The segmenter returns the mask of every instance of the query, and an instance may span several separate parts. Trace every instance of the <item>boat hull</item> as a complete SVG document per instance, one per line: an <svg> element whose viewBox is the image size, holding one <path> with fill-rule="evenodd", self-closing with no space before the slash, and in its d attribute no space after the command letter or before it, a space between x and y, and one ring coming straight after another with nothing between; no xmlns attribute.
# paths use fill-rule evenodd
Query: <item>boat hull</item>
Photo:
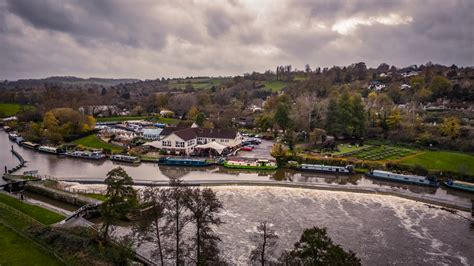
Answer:
<svg viewBox="0 0 474 266"><path fill-rule="evenodd" d="M474 186L473 188L465 187L456 186L455 184L449 184L448 182L444 182L445 185L450 188L462 191L474 193Z"/></svg>
<svg viewBox="0 0 474 266"><path fill-rule="evenodd" d="M257 170L275 170L279 167L275 166L255 166L249 165L251 166L245 165L237 165L224 163L223 166L227 168L236 169L240 169Z"/></svg>
<svg viewBox="0 0 474 266"><path fill-rule="evenodd" d="M382 177L373 175L369 173L366 173L366 176L372 178L382 180L395 182L402 183L418 185L422 186L439 187L439 182L420 183L412 180L404 180L392 178Z"/></svg>
<svg viewBox="0 0 474 266"><path fill-rule="evenodd" d="M311 172L315 172L327 174L335 174L348 175L352 175L355 173L353 172L341 172L331 171L315 169L310 169L298 167L296 169L300 170L298 171Z"/></svg>
<svg viewBox="0 0 474 266"><path fill-rule="evenodd" d="M203 167L208 166L211 164L205 161L189 161L185 160L181 161L169 160L160 160L159 159L158 164L163 165L170 166L174 166L193 167Z"/></svg>

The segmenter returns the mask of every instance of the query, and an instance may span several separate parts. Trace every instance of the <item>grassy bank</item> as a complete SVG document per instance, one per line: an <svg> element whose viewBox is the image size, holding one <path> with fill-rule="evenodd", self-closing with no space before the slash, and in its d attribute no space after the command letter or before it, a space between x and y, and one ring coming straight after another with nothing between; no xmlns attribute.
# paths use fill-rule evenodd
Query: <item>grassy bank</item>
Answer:
<svg viewBox="0 0 474 266"><path fill-rule="evenodd" d="M108 149L112 151L113 152L121 152L123 148L103 141L95 134L91 134L91 135L78 139L73 142L74 143L78 145L83 145L83 146L95 149Z"/></svg>
<svg viewBox="0 0 474 266"><path fill-rule="evenodd" d="M419 165L429 170L454 172L461 173L468 175L474 175L474 157L473 155L461 153L444 151L427 151L418 154L414 156L401 160L400 162L407 165Z"/></svg>
<svg viewBox="0 0 474 266"><path fill-rule="evenodd" d="M44 251L42 248L32 241L22 236L4 225L0 222L0 264L3 265L64 265L54 256Z"/></svg>
<svg viewBox="0 0 474 266"><path fill-rule="evenodd" d="M15 115L22 109L22 105L18 104L4 103L0 103L0 117L7 117ZM27 109L32 107L28 105L25 105L24 104L23 108Z"/></svg>
<svg viewBox="0 0 474 266"><path fill-rule="evenodd" d="M27 215L41 223L45 225L48 225L56 223L64 219L64 216L40 207L28 204L21 201L16 198L0 193L0 202Z"/></svg>

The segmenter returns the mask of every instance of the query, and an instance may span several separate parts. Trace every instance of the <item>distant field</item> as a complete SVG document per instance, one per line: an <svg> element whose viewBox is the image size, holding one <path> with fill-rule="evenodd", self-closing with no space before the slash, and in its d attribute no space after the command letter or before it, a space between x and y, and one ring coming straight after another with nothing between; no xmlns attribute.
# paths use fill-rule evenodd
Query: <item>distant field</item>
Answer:
<svg viewBox="0 0 474 266"><path fill-rule="evenodd" d="M118 152L122 151L122 147L117 146L109 143L107 143L99 139L96 134L91 134L91 135L75 140L74 143L78 145L83 145L83 146L95 149L109 149L113 152Z"/></svg>
<svg viewBox="0 0 474 266"><path fill-rule="evenodd" d="M265 87L273 91L273 92L277 92L288 86L289 84L288 82L280 81L265 81L261 82L265 85Z"/></svg>
<svg viewBox="0 0 474 266"><path fill-rule="evenodd" d="M32 241L25 238L1 223L0 224L0 265L64 265L56 257L46 252Z"/></svg>
<svg viewBox="0 0 474 266"><path fill-rule="evenodd" d="M15 115L21 110L21 105L19 104L1 103L0 104L0 117L7 117ZM23 107L26 108L30 108L32 107L27 105Z"/></svg>
<svg viewBox="0 0 474 266"><path fill-rule="evenodd" d="M411 157L401 160L402 163L409 165L419 165L426 168L426 169L444 171L449 171L467 174L474 175L474 156L469 154L459 153L455 152L439 151L427 151Z"/></svg>
<svg viewBox="0 0 474 266"><path fill-rule="evenodd" d="M217 87L228 79L225 78L195 78L191 79L169 80L168 87L170 88L185 89L187 85L191 85L195 89L209 89L213 86Z"/></svg>
<svg viewBox="0 0 474 266"><path fill-rule="evenodd" d="M64 219L64 216L40 207L24 203L16 198L6 195L0 193L0 202L25 214L45 225L48 225L56 223Z"/></svg>

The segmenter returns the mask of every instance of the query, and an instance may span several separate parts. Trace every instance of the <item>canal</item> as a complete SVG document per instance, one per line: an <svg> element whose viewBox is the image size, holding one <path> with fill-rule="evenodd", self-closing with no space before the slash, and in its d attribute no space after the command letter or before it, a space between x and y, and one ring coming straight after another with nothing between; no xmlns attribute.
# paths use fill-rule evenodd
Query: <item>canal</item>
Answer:
<svg viewBox="0 0 474 266"><path fill-rule="evenodd" d="M474 265L474 232L470 221L463 217L470 217L470 213L459 211L455 214L436 208L429 207L424 203L392 196L296 188L222 186L213 188L224 205L224 209L219 215L225 223L217 229L222 241L221 247L226 258L236 265L246 264L252 245L250 240L259 221L267 220L272 223L280 238L277 252L290 247L298 238L304 228L315 226L326 227L333 240L345 248L355 251L366 265L404 264L415 265ZM89 161L44 154L25 149L9 141L5 133L0 131L0 163L10 168L16 165L17 161L10 151L11 144L27 160L27 166L19 171L38 170L39 174L66 180L84 179L95 180L103 180L107 172L117 166L121 166L137 181L165 181L172 177L190 181L283 181L355 188L362 187L379 188L470 205L470 194L443 189L430 188L377 181L360 175L350 176L337 176L298 172L290 170L281 170L270 172L245 172L225 169L217 166L204 168L165 167L155 164L143 163L137 166L119 164L109 161ZM144 245L142 249L151 253L151 246Z"/></svg>

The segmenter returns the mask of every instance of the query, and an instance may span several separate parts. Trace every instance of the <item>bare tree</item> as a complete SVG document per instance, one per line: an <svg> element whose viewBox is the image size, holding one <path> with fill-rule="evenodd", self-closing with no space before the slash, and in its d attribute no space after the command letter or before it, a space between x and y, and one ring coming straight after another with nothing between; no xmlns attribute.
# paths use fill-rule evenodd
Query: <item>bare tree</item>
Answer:
<svg viewBox="0 0 474 266"><path fill-rule="evenodd" d="M257 227L257 232L255 236L256 248L251 252L250 257L250 262L259 262L263 266L269 261L269 257L273 253L274 249L277 244L278 235L276 235L275 231L271 227L270 223L267 221L262 221Z"/></svg>
<svg viewBox="0 0 474 266"><path fill-rule="evenodd" d="M147 187L143 193L143 203L142 214L139 221L135 225L134 232L140 239L152 242L157 246L153 253L153 255L159 259L161 265L164 265L164 231L166 230L164 222L165 222L166 200L166 190L155 187Z"/></svg>
<svg viewBox="0 0 474 266"><path fill-rule="evenodd" d="M195 225L196 232L194 237L195 245L195 261L197 265L207 265L211 263L213 264L219 262L219 251L216 244L221 240L214 232L211 226L219 226L222 222L220 218L215 215L222 209L222 204L212 190L208 188L204 189L195 188L189 190L185 203L186 206L191 213L191 220Z"/></svg>
<svg viewBox="0 0 474 266"><path fill-rule="evenodd" d="M175 246L174 250L175 256L175 264L180 265L184 264L184 248L186 244L183 240L182 236L183 234L183 230L187 224L191 221L191 217L187 211L185 203L186 194L189 190L180 180L170 179L170 189L166 190L165 198L167 198L166 205L166 213L165 211L166 220L167 236L173 236L175 241Z"/></svg>

